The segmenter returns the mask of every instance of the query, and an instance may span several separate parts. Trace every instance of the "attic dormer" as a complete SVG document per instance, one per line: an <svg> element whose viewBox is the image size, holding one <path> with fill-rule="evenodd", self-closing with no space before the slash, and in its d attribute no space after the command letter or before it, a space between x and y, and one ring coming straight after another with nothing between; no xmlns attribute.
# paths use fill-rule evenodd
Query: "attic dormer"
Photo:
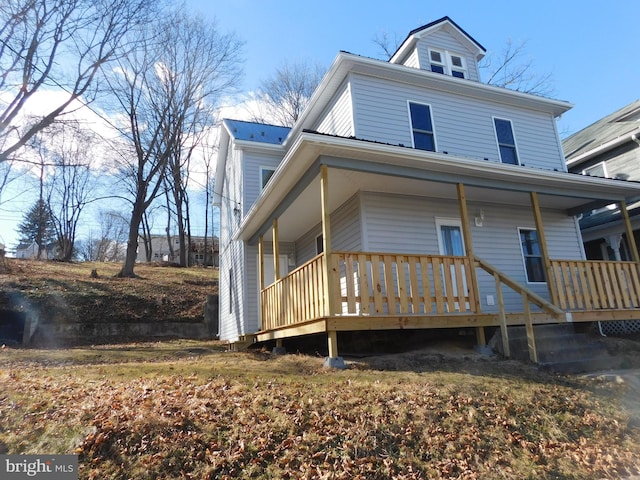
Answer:
<svg viewBox="0 0 640 480"><path fill-rule="evenodd" d="M474 39L447 16L411 31L405 40L388 62L392 63L425 70L432 72L475 81L480 81L478 63L484 56L486 52L483 46Z"/></svg>

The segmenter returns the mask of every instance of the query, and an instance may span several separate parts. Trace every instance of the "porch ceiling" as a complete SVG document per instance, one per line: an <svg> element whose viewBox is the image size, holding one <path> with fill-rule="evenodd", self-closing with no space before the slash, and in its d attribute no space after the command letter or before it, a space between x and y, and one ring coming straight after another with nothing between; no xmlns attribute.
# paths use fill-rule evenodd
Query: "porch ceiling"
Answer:
<svg viewBox="0 0 640 480"><path fill-rule="evenodd" d="M452 200L457 203L457 190L455 184L398 177L394 177L343 169L329 168L329 208L333 211L358 192L371 192L410 195ZM292 242L298 239L301 235L320 223L321 211L320 177L318 174L278 219L279 238L281 242ZM476 202L531 207L530 193L506 190L495 190L465 185L467 202ZM589 201L589 199L546 194L539 194L538 198L541 208L545 208L566 210ZM269 229L264 238L270 238L273 230Z"/></svg>

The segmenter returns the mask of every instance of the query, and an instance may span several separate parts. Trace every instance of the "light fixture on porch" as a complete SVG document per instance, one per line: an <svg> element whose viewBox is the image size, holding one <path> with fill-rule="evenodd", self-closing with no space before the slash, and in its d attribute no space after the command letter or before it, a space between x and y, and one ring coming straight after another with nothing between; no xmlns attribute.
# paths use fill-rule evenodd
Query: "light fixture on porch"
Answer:
<svg viewBox="0 0 640 480"><path fill-rule="evenodd" d="M475 217L475 224L477 227L481 227L483 226L484 214L484 210L482 209L480 209Z"/></svg>

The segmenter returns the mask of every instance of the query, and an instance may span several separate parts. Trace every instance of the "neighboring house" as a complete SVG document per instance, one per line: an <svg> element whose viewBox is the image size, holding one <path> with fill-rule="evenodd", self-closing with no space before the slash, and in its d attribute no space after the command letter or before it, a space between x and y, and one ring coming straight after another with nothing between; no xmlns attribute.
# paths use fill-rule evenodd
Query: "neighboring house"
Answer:
<svg viewBox="0 0 640 480"><path fill-rule="evenodd" d="M616 111L570 136L562 142L569 171L578 174L636 182L640 181L640 99ZM634 249L632 242L636 245L640 242L640 198L629 198L626 210L633 233L631 242L625 226L624 211L617 204L600 205L590 211L584 212L579 219L586 257L590 260L632 261L634 257ZM640 320L621 322L602 322L598 325L603 334L634 334L640 331Z"/></svg>
<svg viewBox="0 0 640 480"><path fill-rule="evenodd" d="M151 261L180 263L179 236L175 235L168 237L165 235L151 235L152 258ZM203 265L205 260L204 237L200 236L191 236L191 248L189 252L190 260L190 265ZM219 246L218 237L207 238L208 262L208 266L218 266L219 261L218 256ZM138 242L139 246L136 262L147 262L143 239L140 237Z"/></svg>
<svg viewBox="0 0 640 480"><path fill-rule="evenodd" d="M21 259L36 259L38 256L38 245L34 242L29 243L23 243L19 244L16 248L16 252L15 257ZM55 248L53 244L44 248L41 255L41 260L47 260L55 258Z"/></svg>
<svg viewBox="0 0 640 480"><path fill-rule="evenodd" d="M593 208L593 202L623 202L640 194L640 186L633 183L567 173L555 119L572 107L569 103L481 84L478 65L486 50L447 16L411 32L388 63L344 52L339 53L293 129L232 120L222 121L214 201L220 208L220 338L229 342L267 341L312 334L327 334L329 364L338 358L338 333L344 331L475 327L479 345L486 342L484 327L499 326L504 338L508 333L507 325L527 324L531 359L537 359L532 324L593 321L604 307L619 315L640 307L640 280L634 293L621 283L636 264L606 269L585 261L576 215ZM599 295L604 283L609 290Z"/></svg>
<svg viewBox="0 0 640 480"><path fill-rule="evenodd" d="M570 136L563 141L563 146L569 172L599 177L614 178L636 182L640 181L640 100L637 100ZM608 205L583 214L580 220L580 224L587 258L595 260L633 260L620 209L615 205ZM636 243L640 240L640 203L634 202L627 205Z"/></svg>

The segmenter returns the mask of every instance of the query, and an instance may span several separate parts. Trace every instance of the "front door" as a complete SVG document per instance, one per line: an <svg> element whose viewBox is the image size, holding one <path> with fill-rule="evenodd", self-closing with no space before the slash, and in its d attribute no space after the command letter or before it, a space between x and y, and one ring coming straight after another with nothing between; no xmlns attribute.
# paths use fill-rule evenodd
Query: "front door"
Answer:
<svg viewBox="0 0 640 480"><path fill-rule="evenodd" d="M439 251L441 255L452 256L464 256L465 252L461 221L457 219L452 219L436 218L436 224L438 235ZM457 285L457 280L455 266L451 264L450 269L452 280L453 295L458 296ZM468 290L466 280L466 273L463 266L462 275L462 280L465 292ZM460 311L459 302L455 302L455 310ZM468 302L465 307L469 308Z"/></svg>

